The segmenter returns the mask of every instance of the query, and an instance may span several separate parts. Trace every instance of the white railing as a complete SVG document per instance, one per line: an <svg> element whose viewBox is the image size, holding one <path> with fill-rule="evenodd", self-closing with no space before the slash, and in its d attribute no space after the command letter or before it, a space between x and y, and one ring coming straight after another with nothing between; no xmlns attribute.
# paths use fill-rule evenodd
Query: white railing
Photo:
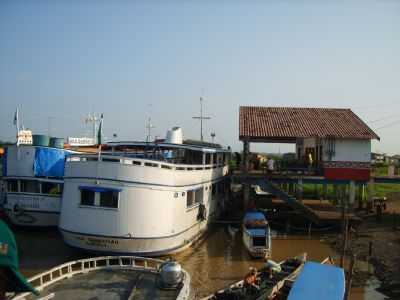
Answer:
<svg viewBox="0 0 400 300"><path fill-rule="evenodd" d="M98 257L73 261L62 264L28 279L28 282L32 284L39 292L48 286L66 278L70 278L78 274L87 273L93 271L105 269L129 269L137 271L145 271L154 273L158 273L160 265L166 261L158 259L130 256L106 256L102 257ZM184 274L182 287L176 299L179 300L185 300L189 299L190 291L190 275L184 270L182 270ZM12 298L12 300L22 300L32 294L28 292L19 294Z"/></svg>
<svg viewBox="0 0 400 300"><path fill-rule="evenodd" d="M116 163L127 165L141 166L150 167L160 168L172 170L196 171L197 170L208 170L217 168L221 168L227 165L223 163L200 165L180 164L176 164L172 163L162 162L158 160L154 160L142 158L133 158L125 157L110 155L87 154L73 155L67 157L67 162L83 162L98 161Z"/></svg>

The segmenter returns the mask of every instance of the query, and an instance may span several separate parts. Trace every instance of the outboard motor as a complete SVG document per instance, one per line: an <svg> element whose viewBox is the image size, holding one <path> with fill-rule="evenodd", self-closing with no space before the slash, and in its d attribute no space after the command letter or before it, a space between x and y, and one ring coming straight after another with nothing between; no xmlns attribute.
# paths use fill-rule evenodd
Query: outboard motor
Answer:
<svg viewBox="0 0 400 300"><path fill-rule="evenodd" d="M160 287L166 289L174 289L179 288L183 280L183 273L182 268L180 264L174 261L170 261L163 263L160 267L160 277L159 284L160 282Z"/></svg>

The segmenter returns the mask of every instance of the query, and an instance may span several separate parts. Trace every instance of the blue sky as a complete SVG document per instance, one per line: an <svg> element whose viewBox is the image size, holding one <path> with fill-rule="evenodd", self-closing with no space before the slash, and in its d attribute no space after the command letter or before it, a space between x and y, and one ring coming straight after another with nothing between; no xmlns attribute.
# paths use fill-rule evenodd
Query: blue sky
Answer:
<svg viewBox="0 0 400 300"><path fill-rule="evenodd" d="M322 3L314 1L252 1L163 1L89 1L0 1L0 139L12 140L15 132L12 122L15 109L19 104L24 125L37 133L50 133L56 136L81 136L89 130L82 121L89 112L105 113L104 127L106 137L116 132L120 139L145 139L145 120L151 115L155 128L153 134L163 137L168 128L177 125L182 126L186 137L199 138L200 123L190 117L198 114L200 95L205 98L205 113L213 118L205 124L205 134L216 131L216 141L238 150L242 146L238 140L238 110L240 105L334 107L353 108L381 137L381 142L373 142L373 151L399 153L400 107L400 1L341 1ZM287 145L259 145L254 149L269 152L288 151Z"/></svg>

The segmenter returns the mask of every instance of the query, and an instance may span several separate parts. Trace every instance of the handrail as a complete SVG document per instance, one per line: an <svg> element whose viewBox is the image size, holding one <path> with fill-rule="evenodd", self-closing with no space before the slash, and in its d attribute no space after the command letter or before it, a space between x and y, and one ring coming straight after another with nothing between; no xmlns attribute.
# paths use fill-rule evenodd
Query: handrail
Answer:
<svg viewBox="0 0 400 300"><path fill-rule="evenodd" d="M158 273L160 265L165 262L164 260L132 256L105 256L101 257L97 257L72 261L59 265L49 270L29 278L28 281L30 283L39 291L43 290L44 288L61 280L66 278L70 278L78 274L86 273L97 270L108 269L118 269L122 268L136 270ZM188 299L190 292L190 275L184 270L182 270L184 274L183 279L183 285L178 295L177 299L182 300ZM17 295L12 298L12 300L23 300L32 293L26 292ZM39 282L38 286L35 282Z"/></svg>
<svg viewBox="0 0 400 300"><path fill-rule="evenodd" d="M157 164L158 169L165 165L169 169L186 170L188 169L193 170L206 170L216 168L221 168L227 166L227 164L216 163L212 164L178 164L145 158L134 157L120 156L113 155L109 154L101 154L100 159L101 161L105 161L102 159L115 159L116 163L127 165L131 165L133 161L140 162L140 166L145 166L146 163L151 164ZM67 157L67 162L73 162L82 161L81 158L95 158L97 162L100 155L96 154L74 154ZM111 160L106 162L112 162Z"/></svg>

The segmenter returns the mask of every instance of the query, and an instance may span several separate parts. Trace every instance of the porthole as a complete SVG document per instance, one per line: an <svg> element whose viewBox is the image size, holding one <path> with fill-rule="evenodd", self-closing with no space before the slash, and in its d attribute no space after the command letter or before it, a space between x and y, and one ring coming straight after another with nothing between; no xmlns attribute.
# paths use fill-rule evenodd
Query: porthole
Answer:
<svg viewBox="0 0 400 300"><path fill-rule="evenodd" d="M176 193L178 192L174 193L174 197L177 198L178 197L178 193Z"/></svg>
<svg viewBox="0 0 400 300"><path fill-rule="evenodd" d="M185 192L182 192L182 197L185 196Z"/></svg>

